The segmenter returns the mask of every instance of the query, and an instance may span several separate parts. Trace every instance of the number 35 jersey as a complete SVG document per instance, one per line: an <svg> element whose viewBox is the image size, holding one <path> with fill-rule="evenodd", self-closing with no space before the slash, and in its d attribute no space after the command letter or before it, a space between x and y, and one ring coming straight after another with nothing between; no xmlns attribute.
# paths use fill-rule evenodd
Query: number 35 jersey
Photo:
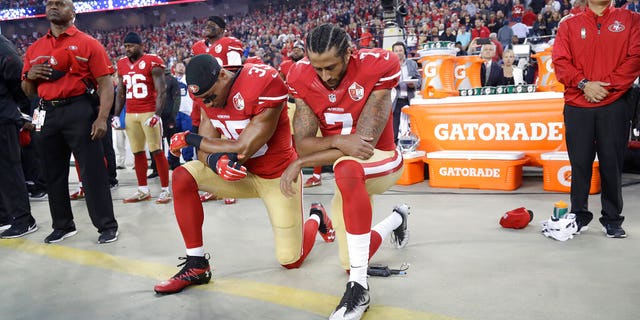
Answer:
<svg viewBox="0 0 640 320"><path fill-rule="evenodd" d="M229 92L224 108L210 107L202 107L204 111L217 131L229 139L238 140L242 132L250 123L253 118L268 108L276 108L283 105L287 98L287 89L277 70L267 65L255 64L245 64L242 69L238 71L236 78ZM291 162L296 159L297 155L293 149L288 117L286 108L282 108L277 126L271 138L244 163L249 172L266 179L278 178Z"/></svg>
<svg viewBox="0 0 640 320"><path fill-rule="evenodd" d="M138 113L155 112L156 108L156 100L157 92L156 92L152 75L152 69L156 67L165 68L165 66L162 59L156 55L152 54L145 54L136 61L132 63L128 57L121 58L117 64L118 75L122 77L126 92L126 107L127 113Z"/></svg>
<svg viewBox="0 0 640 320"><path fill-rule="evenodd" d="M372 92L378 90L395 88L401 75L399 61L397 55L389 51L381 49L363 49L352 54L349 59L347 69L339 85L334 89L330 89L325 86L306 56L291 67L287 79L290 93L296 98L303 99L317 116L323 136L336 135L346 135L355 133L358 120L365 105ZM392 118L390 110L388 120L375 148L387 151L395 149L393 135Z"/></svg>

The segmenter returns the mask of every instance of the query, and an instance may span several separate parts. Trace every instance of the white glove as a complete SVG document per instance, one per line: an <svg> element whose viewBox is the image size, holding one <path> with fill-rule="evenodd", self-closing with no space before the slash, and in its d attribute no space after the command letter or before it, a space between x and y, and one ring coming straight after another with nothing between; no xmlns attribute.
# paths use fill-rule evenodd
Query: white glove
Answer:
<svg viewBox="0 0 640 320"><path fill-rule="evenodd" d="M117 129L121 128L121 125L119 117L115 116L114 115L111 119L111 126L113 129Z"/></svg>
<svg viewBox="0 0 640 320"><path fill-rule="evenodd" d="M147 121L143 124L145 125L152 128L156 126L157 124L162 122L160 117L158 115L154 114L153 116L146 120Z"/></svg>

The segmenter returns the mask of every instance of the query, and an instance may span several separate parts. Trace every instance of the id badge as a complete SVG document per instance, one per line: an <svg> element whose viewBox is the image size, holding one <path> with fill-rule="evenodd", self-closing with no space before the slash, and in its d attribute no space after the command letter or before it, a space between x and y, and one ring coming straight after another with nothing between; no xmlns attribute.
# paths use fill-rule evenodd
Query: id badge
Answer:
<svg viewBox="0 0 640 320"><path fill-rule="evenodd" d="M39 110L38 115L38 120L36 124L36 131L38 131L39 132L44 124L46 115L46 111L44 110Z"/></svg>
<svg viewBox="0 0 640 320"><path fill-rule="evenodd" d="M33 113L32 118L32 124L35 126L36 130L36 131L40 131L41 127L40 122L40 110L36 108Z"/></svg>

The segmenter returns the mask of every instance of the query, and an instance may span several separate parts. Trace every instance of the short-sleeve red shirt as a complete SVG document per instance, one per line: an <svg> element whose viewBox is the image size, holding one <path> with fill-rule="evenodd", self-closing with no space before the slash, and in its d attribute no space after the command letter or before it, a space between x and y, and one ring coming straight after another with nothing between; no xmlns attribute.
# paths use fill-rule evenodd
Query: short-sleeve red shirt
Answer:
<svg viewBox="0 0 640 320"><path fill-rule="evenodd" d="M50 59L52 50L60 48L66 48L74 53L77 64L74 62L74 67L61 78L54 81L40 81L37 88L38 96L46 100L54 100L67 98L77 96L84 94L86 90L86 86L82 79L88 78L95 84L97 78L114 73L113 66L102 44L94 38L81 31L78 30L76 26L72 25L56 38L50 31L44 36L35 41L26 51L24 60L23 75L31 69L33 65L45 63Z"/></svg>

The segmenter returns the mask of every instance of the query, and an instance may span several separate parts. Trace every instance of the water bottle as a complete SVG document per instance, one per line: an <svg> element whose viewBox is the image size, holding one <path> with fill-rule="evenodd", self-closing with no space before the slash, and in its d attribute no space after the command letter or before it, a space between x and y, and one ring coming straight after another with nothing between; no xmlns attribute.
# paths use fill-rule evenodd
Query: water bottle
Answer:
<svg viewBox="0 0 640 320"><path fill-rule="evenodd" d="M552 218L555 220L561 219L562 218L567 214L568 210L568 204L563 201L559 201L555 203L554 204L553 214Z"/></svg>

